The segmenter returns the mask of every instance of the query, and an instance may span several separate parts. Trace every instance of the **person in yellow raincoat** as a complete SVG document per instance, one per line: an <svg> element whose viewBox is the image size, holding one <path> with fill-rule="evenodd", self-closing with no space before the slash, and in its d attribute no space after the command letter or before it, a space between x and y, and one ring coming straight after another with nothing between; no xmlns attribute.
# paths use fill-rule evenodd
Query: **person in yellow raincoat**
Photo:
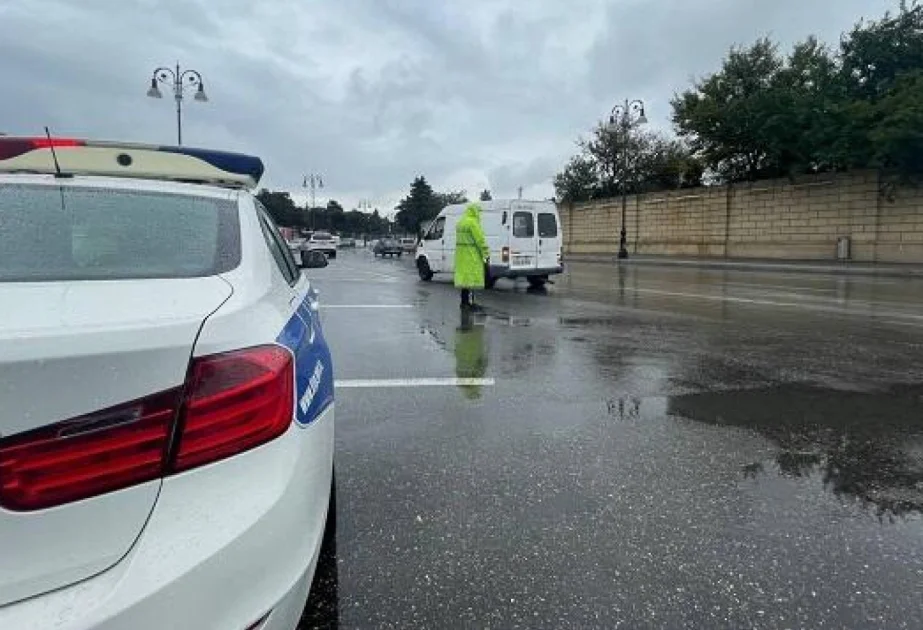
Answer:
<svg viewBox="0 0 923 630"><path fill-rule="evenodd" d="M489 249L480 220L481 208L478 203L471 203L466 209L456 226L456 241L454 275L454 281L455 287L461 289L461 308L473 308L473 291L483 289L485 285L485 270L489 256Z"/></svg>

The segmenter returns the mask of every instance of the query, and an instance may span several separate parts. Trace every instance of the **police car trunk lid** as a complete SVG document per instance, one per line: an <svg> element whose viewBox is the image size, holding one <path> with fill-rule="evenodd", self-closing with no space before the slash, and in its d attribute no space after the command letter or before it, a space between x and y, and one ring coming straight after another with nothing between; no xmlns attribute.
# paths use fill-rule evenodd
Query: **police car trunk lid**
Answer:
<svg viewBox="0 0 923 630"><path fill-rule="evenodd" d="M217 276L196 278L100 281L0 283L0 440L0 606L70 584L107 569L125 555L139 535L155 503L161 482L159 476L116 490L43 508L16 502L30 499L17 491L16 484L30 472L16 463L15 441L52 427L63 427L55 437L80 440L113 422L133 422L130 404L160 392L177 391L184 382L192 350L203 321L232 294L229 284ZM100 410L120 410L125 417L108 416Z"/></svg>

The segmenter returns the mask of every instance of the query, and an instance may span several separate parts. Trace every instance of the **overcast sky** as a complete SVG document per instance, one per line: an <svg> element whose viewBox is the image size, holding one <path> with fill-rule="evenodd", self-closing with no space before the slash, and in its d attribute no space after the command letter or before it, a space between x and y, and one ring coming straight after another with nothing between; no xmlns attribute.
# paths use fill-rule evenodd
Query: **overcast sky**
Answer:
<svg viewBox="0 0 923 630"><path fill-rule="evenodd" d="M697 77L717 69L728 48L767 34L786 45L813 33L831 44L862 16L878 18L898 0L328 0L0 0L0 132L35 135L47 124L57 134L175 144L175 112L167 91L161 101L144 97L154 67L177 62L202 72L210 102L186 101L184 112L184 143L258 154L268 166L264 185L300 192L303 173L320 172L327 185L321 196L338 198L348 209L364 198L387 211L403 196L415 175L424 174L437 189L465 189L472 195L487 187L498 197L514 196L521 185L526 197L547 198L553 194L552 177L574 151L574 141L623 98L644 98L652 125L669 129L670 97Z"/></svg>

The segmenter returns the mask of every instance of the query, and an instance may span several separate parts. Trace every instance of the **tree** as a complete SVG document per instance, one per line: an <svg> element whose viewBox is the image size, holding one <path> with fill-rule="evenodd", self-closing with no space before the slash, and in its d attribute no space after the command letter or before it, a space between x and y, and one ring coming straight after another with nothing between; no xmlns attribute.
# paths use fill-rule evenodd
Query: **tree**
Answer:
<svg viewBox="0 0 923 630"><path fill-rule="evenodd" d="M437 195L423 176L419 176L412 182L408 196L401 200L397 206L398 211L396 217L397 223L406 231L418 235L422 224L432 220L444 206L442 195Z"/></svg>
<svg viewBox="0 0 923 630"><path fill-rule="evenodd" d="M725 181L732 181L861 168L882 168L907 181L923 177L923 160L919 159L921 119L919 101L923 68L923 5L903 1L897 14L886 13L881 20L860 22L843 36L835 53L812 37L796 45L789 56L782 58L774 44L765 38L746 49L733 48L719 70L673 98L673 120L677 131L709 171Z"/></svg>
<svg viewBox="0 0 923 630"><path fill-rule="evenodd" d="M492 200L492 196L490 190L486 189L480 192L479 199L481 201L488 201Z"/></svg>
<svg viewBox="0 0 923 630"><path fill-rule="evenodd" d="M581 154L573 157L563 171L554 178L557 198L565 202L583 201L593 198L617 196L625 192L633 194L650 190L672 189L700 185L703 171L701 164L681 142L658 133L643 130L640 126L626 124L613 126L600 123L589 139L580 141Z"/></svg>
<svg viewBox="0 0 923 630"><path fill-rule="evenodd" d="M467 195L465 190L461 190L459 191L451 191L443 193L436 193L439 200L440 210L446 206L467 203L468 201Z"/></svg>
<svg viewBox="0 0 923 630"><path fill-rule="evenodd" d="M271 191L267 189L261 189L256 197L263 205L269 214L278 225L288 227L300 227L304 225L302 216L298 209L292 200L288 192L278 191Z"/></svg>
<svg viewBox="0 0 923 630"><path fill-rule="evenodd" d="M841 150L852 167L886 169L905 182L918 181L923 172L919 151L920 144L920 78L923 67L923 7L916 2L910 5L902 1L897 14L886 13L879 21L860 22L840 41L840 76L847 101L841 120L843 137Z"/></svg>
<svg viewBox="0 0 923 630"><path fill-rule="evenodd" d="M572 157L563 171L555 176L554 184L557 200L561 202L580 202L592 199L599 186L599 179L595 162L583 154Z"/></svg>
<svg viewBox="0 0 923 630"><path fill-rule="evenodd" d="M875 121L870 127L868 135L871 154L870 161L873 166L895 172L900 179L910 182L918 180L923 173L923 69L899 77L889 93L881 98L870 110L868 118Z"/></svg>
<svg viewBox="0 0 923 630"><path fill-rule="evenodd" d="M767 138L771 135L772 123L771 115L779 110L771 106L773 99L770 91L783 64L775 44L767 39L761 39L748 48L732 48L720 71L707 77L673 99L673 121L678 133L717 175L723 179L733 181L778 175L779 165L772 160L773 150Z"/></svg>
<svg viewBox="0 0 923 630"><path fill-rule="evenodd" d="M855 99L874 101L887 95L897 84L902 76L923 68L923 7L916 2L909 4L902 0L897 14L886 13L879 21L858 22L852 30L841 39L840 51L841 71L849 96Z"/></svg>

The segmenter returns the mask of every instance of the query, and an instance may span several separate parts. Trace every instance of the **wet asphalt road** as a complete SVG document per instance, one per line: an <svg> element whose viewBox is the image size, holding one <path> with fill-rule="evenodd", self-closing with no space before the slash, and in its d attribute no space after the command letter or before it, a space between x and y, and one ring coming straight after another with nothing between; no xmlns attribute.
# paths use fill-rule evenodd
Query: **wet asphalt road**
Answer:
<svg viewBox="0 0 923 630"><path fill-rule="evenodd" d="M530 293L505 281L480 297L486 313L464 318L448 280L420 283L409 260L379 260L362 250L344 253L326 269L309 271L321 291L326 334L334 352L337 389L337 514L335 538L324 552L304 628L922 628L923 617L923 283L919 280L577 264L545 294ZM476 378L475 385L383 386L378 379Z"/></svg>

